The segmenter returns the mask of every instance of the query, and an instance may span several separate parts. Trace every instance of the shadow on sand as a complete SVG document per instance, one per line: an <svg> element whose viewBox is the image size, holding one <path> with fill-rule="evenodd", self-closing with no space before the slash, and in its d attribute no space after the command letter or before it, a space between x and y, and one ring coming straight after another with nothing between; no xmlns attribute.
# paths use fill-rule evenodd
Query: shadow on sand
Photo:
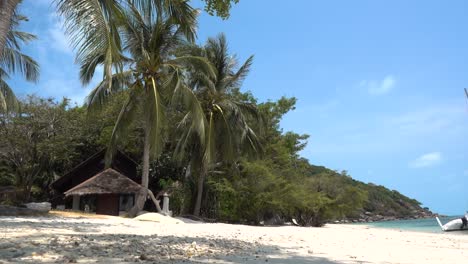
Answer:
<svg viewBox="0 0 468 264"><path fill-rule="evenodd" d="M98 227L95 223L85 222L86 218L73 218L73 221L70 221L70 218L65 218L50 216L44 217L0 217L0 233L6 233L23 229L30 229L34 230L47 229L55 229L59 231L69 232L71 230L75 232L87 232L85 233L94 232L98 232L100 231L99 227L106 226L111 226L110 224L100 223Z"/></svg>
<svg viewBox="0 0 468 264"><path fill-rule="evenodd" d="M138 263L217 263L221 264L244 263L248 264L269 263L278 264L282 263L293 264L309 264L364 263L359 261L332 261L324 257L312 256L302 256L289 252L282 248L259 244L254 244L232 239L213 239L187 236L181 237L153 235L149 236L120 234L92 235L69 234L64 235L48 235L45 240L43 235L36 235L27 237L20 241L16 239L1 239L0 244L0 263L35 263ZM194 250L193 244L197 245L198 251Z"/></svg>
<svg viewBox="0 0 468 264"><path fill-rule="evenodd" d="M142 235L124 234L108 234L94 233L99 231L95 223L77 222L81 219L72 222L58 218L46 219L20 219L16 219L1 218L0 233L0 263L119 263L202 263L218 263L222 264L243 263L249 264L266 263L309 264L322 263L326 264L343 263L365 263L357 260L333 261L321 256L317 253L308 255L301 255L288 248L266 245L259 243L250 243L235 239L224 239L186 235L180 236ZM28 236L8 236L5 228L11 230L30 229L47 231ZM52 233L52 229L66 232ZM77 232L72 235L70 231Z"/></svg>

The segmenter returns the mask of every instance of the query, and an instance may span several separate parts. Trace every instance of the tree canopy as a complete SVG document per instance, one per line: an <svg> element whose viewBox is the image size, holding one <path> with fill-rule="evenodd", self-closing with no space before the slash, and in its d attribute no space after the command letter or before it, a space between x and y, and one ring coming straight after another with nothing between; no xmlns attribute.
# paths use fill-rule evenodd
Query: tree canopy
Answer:
<svg viewBox="0 0 468 264"><path fill-rule="evenodd" d="M215 15L225 19L229 18L230 14L230 11L233 4L237 4L240 0L204 0L206 4L205 6L205 10L211 15Z"/></svg>

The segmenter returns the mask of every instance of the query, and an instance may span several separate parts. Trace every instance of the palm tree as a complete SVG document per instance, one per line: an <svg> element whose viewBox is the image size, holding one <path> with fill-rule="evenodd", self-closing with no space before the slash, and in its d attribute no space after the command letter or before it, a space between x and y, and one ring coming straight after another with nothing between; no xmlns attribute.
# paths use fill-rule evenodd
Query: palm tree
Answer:
<svg viewBox="0 0 468 264"><path fill-rule="evenodd" d="M27 17L15 13L11 19L10 28L6 36L6 41L3 50L0 54L0 111L9 112L7 111L14 110L17 106L17 100L10 86L8 85L7 80L11 74L21 73L27 81L36 82L39 77L39 67L36 61L35 61L30 57L24 54L20 50L21 46L37 38L34 35L16 30L22 21L28 21Z"/></svg>
<svg viewBox="0 0 468 264"><path fill-rule="evenodd" d="M23 1L21 0L0 0L0 51L2 50L6 42L6 36L10 28L11 19L17 6ZM239 0L204 0L206 3L205 9L209 14L213 15L215 14L220 17L224 19L229 18L229 11L231 7L231 2L235 4ZM70 0L70 3L75 2L74 6L79 5L92 5L97 3L98 1L92 0L81 1L81 3L77 3L80 1ZM112 5L111 1L100 1L102 5L107 6ZM57 2L61 5L64 1L59 0L55 2Z"/></svg>
<svg viewBox="0 0 468 264"><path fill-rule="evenodd" d="M234 163L242 150L252 150L256 152L260 150L260 145L256 134L247 121L261 122L261 118L255 106L247 102L241 101L232 94L239 90L242 83L249 71L253 60L253 56L249 57L238 69L237 59L229 54L226 37L222 34L215 38L210 38L204 47L193 46L182 49L181 54L187 53L207 58L214 65L216 78L211 78L197 69L191 69L191 86L201 103L206 119L205 128L206 134L205 145L190 135L190 129L184 129L176 151L177 156L188 149L191 157L190 170L198 172L197 193L193 214L199 217L204 184L207 174L221 163ZM184 120L190 118L188 113ZM188 140L194 138L195 142Z"/></svg>
<svg viewBox="0 0 468 264"><path fill-rule="evenodd" d="M113 93L125 89L129 90L127 99L122 108L115 125L108 150L109 158L119 140L124 137L131 122L141 120L143 124L144 138L142 173L142 186L145 187L137 197L134 208L130 211L130 215L135 215L142 209L149 193L157 206L154 196L148 188L150 159L156 159L163 149L165 118L165 108L182 104L192 117L191 129L196 132L204 144L204 115L193 91L186 86L183 80L185 67L196 67L207 76L214 77L214 71L205 58L193 56L175 56L174 50L183 43L193 41L195 37L196 21L198 11L189 6L185 0L135 1L110 1L60 0L59 9L67 20L67 30L72 36L78 49L77 59L81 66L80 76L83 83L89 83L99 64L105 68L102 82L91 92L87 99L89 110L99 109Z"/></svg>
<svg viewBox="0 0 468 264"><path fill-rule="evenodd" d="M4 48L7 41L7 36L9 31L10 32L12 20L14 16L14 12L16 8L21 1L22 0L0 0L0 55Z"/></svg>

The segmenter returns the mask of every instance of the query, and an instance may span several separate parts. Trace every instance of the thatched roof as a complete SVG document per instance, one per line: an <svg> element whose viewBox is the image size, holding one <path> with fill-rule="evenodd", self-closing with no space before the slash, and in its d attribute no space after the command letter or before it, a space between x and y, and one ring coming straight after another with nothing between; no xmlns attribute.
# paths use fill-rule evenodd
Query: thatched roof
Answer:
<svg viewBox="0 0 468 264"><path fill-rule="evenodd" d="M60 193L62 193L80 184L94 176L105 169L105 161L106 149L103 149L90 157L76 166L64 175L51 184L52 188ZM137 176L137 163L120 150L117 150L114 156L110 167L121 173L139 184L141 178Z"/></svg>
<svg viewBox="0 0 468 264"><path fill-rule="evenodd" d="M127 194L136 193L143 187L136 183L127 177L121 174L113 169L109 168L101 172L89 179L69 190L65 192L65 196L76 195L105 194L109 194L116 193Z"/></svg>

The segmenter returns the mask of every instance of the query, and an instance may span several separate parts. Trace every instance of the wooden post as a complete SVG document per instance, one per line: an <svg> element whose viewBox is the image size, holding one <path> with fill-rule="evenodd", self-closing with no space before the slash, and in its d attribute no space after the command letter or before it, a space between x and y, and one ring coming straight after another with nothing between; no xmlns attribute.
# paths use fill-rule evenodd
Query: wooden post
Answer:
<svg viewBox="0 0 468 264"><path fill-rule="evenodd" d="M169 195L165 192L163 195L163 208L162 210L163 214L168 215L170 215L171 214L169 210Z"/></svg>

